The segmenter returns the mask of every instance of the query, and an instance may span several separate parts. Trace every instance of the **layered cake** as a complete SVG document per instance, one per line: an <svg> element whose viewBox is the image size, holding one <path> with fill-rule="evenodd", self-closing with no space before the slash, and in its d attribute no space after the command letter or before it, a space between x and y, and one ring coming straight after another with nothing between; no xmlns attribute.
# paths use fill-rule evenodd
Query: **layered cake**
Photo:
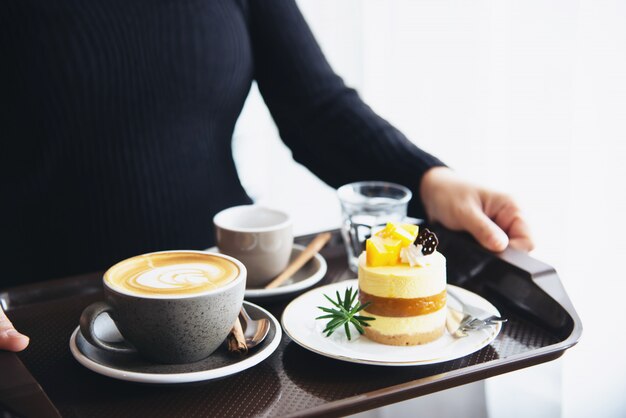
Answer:
<svg viewBox="0 0 626 418"><path fill-rule="evenodd" d="M362 304L371 303L362 311L362 315L374 318L365 329L366 336L376 342L391 345L417 345L434 341L444 333L447 312L446 305L446 258L436 250L437 240L434 234L426 229L420 233L418 227L414 225L390 223L366 242L366 250L359 258L358 280L359 286L359 299Z"/></svg>

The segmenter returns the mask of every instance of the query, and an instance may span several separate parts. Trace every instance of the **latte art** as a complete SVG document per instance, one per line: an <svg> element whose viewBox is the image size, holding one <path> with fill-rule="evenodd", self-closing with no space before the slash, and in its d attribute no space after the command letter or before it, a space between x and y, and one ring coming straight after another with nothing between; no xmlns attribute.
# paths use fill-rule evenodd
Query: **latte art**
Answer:
<svg viewBox="0 0 626 418"><path fill-rule="evenodd" d="M183 295L200 293L219 288L233 281L239 275L239 270L236 264L224 258L208 254L190 252L186 253L177 252L171 254L167 253L151 254L135 257L124 261L112 267L105 275L105 279L113 288L139 295Z"/></svg>

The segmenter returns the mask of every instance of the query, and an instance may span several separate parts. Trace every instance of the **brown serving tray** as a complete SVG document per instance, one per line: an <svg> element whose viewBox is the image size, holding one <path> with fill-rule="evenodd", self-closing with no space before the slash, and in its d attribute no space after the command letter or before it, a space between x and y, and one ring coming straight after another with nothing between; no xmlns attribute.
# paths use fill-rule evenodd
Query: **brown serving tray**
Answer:
<svg viewBox="0 0 626 418"><path fill-rule="evenodd" d="M581 337L582 325L554 269L522 253L512 250L496 255L481 249L470 237L433 226L441 241L440 250L448 259L448 282L474 291L491 301L509 319L496 339L488 346L469 356L439 364L398 368L347 363L317 355L300 347L285 335L277 351L265 361L253 368L228 378L191 385L153 386L119 381L96 374L80 366L69 353L68 342L83 308L92 302L102 298L101 272L1 291L0 298L16 327L31 337L31 346L18 355L64 417L277 416L336 416L354 413L472 382L558 358ZM333 240L322 252L328 263L328 272L320 286L355 277L348 269L340 235L334 230ZM260 304L279 318L292 296L283 300ZM299 237L298 242L305 243L313 236Z"/></svg>

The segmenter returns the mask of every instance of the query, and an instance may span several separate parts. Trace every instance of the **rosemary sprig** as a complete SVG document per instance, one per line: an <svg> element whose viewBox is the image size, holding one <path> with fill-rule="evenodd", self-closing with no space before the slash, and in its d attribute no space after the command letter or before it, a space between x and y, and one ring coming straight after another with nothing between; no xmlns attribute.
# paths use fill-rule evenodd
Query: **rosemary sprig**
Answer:
<svg viewBox="0 0 626 418"><path fill-rule="evenodd" d="M333 300L324 293L324 296L335 308L330 308L319 306L317 307L327 314L315 318L316 320L323 319L329 319L328 323L323 331L326 335L326 337L330 336L333 332L342 326L344 327L348 340L351 340L351 335L349 325L351 322L360 334L364 334L364 327L370 326L367 321L375 320L375 318L356 314L368 306L372 302L368 302L363 305L358 301L354 304L359 290L353 292L352 286L345 291L343 300L337 290L336 295L337 301Z"/></svg>

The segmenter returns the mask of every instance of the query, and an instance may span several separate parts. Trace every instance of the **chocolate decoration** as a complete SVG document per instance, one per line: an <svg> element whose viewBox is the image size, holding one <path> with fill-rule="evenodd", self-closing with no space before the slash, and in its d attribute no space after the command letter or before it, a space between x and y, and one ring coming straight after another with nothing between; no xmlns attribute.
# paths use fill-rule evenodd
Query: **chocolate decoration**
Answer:
<svg viewBox="0 0 626 418"><path fill-rule="evenodd" d="M436 234L432 232L428 229L424 228L417 238L415 242L417 244L422 245L422 254L427 255L431 254L435 251L437 247L439 242Z"/></svg>

